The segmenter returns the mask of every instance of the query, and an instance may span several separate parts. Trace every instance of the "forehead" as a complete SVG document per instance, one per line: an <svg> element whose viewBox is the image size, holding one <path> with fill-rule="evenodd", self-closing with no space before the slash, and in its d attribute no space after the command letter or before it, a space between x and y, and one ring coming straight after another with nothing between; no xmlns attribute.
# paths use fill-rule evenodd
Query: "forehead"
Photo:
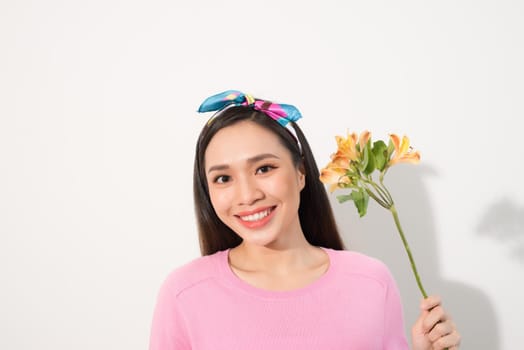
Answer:
<svg viewBox="0 0 524 350"><path fill-rule="evenodd" d="M205 152L205 167L207 168L212 165L219 164L228 164L248 159L256 155L264 153L271 153L281 158L291 159L291 154L281 142L278 136L271 131L255 123L247 121L243 121L224 128L217 132L210 141Z"/></svg>

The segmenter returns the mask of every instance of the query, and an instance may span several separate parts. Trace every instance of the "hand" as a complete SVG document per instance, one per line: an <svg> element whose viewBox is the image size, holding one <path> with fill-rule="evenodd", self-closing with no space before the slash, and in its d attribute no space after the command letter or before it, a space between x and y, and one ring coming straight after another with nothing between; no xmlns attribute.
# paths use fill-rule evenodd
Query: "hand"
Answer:
<svg viewBox="0 0 524 350"><path fill-rule="evenodd" d="M412 344L414 350L441 350L445 349L454 350L458 349L460 342L460 335L456 329L456 327L444 310L442 306L440 297L436 296L430 296L420 302L420 306L421 312L419 317L412 328Z"/></svg>

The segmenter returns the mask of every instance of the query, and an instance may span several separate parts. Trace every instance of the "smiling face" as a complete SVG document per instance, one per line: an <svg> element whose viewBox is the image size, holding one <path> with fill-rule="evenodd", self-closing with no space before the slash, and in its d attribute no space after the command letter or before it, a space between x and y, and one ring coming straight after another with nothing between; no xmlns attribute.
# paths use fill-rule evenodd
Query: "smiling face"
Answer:
<svg viewBox="0 0 524 350"><path fill-rule="evenodd" d="M305 184L305 177L293 162L289 150L282 145L277 136L267 129L252 122L243 121L222 129L213 136L205 152L205 170L211 203L219 219L241 237L244 244L281 247L286 246L297 240L303 239L298 213L301 191Z"/></svg>

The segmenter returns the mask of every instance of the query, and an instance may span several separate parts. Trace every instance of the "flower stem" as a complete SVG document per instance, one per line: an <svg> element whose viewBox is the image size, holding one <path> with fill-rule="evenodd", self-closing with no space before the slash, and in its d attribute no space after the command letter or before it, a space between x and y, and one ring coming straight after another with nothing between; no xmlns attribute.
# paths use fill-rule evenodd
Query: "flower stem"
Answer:
<svg viewBox="0 0 524 350"><path fill-rule="evenodd" d="M424 298L427 298L427 294L423 286L419 275L416 266L415 262L410 249L407 241L403 232L397 212L393 203L389 209L392 214L398 231L400 235L401 239L403 243L409 259L413 273L416 279L416 281L420 291Z"/></svg>
<svg viewBox="0 0 524 350"><path fill-rule="evenodd" d="M389 209L389 205L374 193L370 188L365 185L363 185L363 187L370 197L374 199L378 204L387 209Z"/></svg>
<svg viewBox="0 0 524 350"><path fill-rule="evenodd" d="M384 203L388 203L390 205L392 202L391 198L389 198L387 197L387 193L378 185L373 181L369 181L369 182L377 192L379 196L380 196Z"/></svg>
<svg viewBox="0 0 524 350"><path fill-rule="evenodd" d="M392 197L390 193L386 187L383 182L383 174L381 174L380 179L380 186L384 191L385 192L387 197L389 201L389 202L393 203L393 201Z"/></svg>

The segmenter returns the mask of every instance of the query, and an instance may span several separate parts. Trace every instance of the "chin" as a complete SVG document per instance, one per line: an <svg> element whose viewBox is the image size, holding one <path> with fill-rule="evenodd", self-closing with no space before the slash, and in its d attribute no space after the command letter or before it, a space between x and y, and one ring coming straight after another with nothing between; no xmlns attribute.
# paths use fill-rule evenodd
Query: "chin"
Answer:
<svg viewBox="0 0 524 350"><path fill-rule="evenodd" d="M242 244L245 245L260 247L267 247L267 246L275 244L277 240L276 237L268 235L262 232L252 232L248 234L243 234L239 236L242 238Z"/></svg>

